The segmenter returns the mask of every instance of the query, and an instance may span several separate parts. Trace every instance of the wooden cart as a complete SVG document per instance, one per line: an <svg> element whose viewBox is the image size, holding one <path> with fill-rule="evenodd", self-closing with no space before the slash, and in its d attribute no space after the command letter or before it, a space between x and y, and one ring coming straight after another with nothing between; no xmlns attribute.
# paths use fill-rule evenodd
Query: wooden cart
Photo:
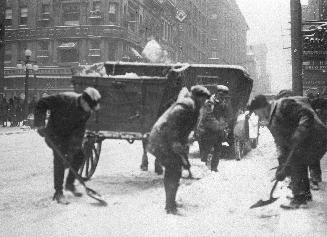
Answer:
<svg viewBox="0 0 327 237"><path fill-rule="evenodd" d="M207 64L209 65L197 64L173 64L169 65L165 64L158 64L115 62L106 62L105 66L108 76L101 77L74 75L72 81L76 92L81 93L86 87L91 86L99 90L102 96L101 107L100 111L90 118L87 124L87 130L83 146L85 155L84 164L79 171L83 178L87 180L92 177L96 169L100 157L102 141L106 139L123 139L132 144L136 140L142 140L144 151L141 167L143 170L147 170L148 164L147 154L145 150L147 136L156 120L177 97L180 90L183 86L190 87L197 84L205 85L220 84L227 85L230 89L231 103L233 108L233 112L236 118L238 109L246 105L252 88L252 81L244 69L238 66Z"/></svg>

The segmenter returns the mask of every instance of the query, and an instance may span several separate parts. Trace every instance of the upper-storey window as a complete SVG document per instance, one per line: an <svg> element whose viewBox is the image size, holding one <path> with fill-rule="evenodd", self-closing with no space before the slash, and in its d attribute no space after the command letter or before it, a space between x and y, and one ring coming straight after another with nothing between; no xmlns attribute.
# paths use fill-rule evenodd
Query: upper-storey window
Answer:
<svg viewBox="0 0 327 237"><path fill-rule="evenodd" d="M130 5L128 7L128 29L134 32L136 31L137 27L138 16L138 12L136 8L134 6Z"/></svg>
<svg viewBox="0 0 327 237"><path fill-rule="evenodd" d="M5 25L8 26L12 25L12 10L11 8L7 8L5 11Z"/></svg>
<svg viewBox="0 0 327 237"><path fill-rule="evenodd" d="M11 44L7 44L6 43L5 48L4 63L7 64L11 64L12 60L12 46Z"/></svg>
<svg viewBox="0 0 327 237"><path fill-rule="evenodd" d="M101 1L93 1L92 10L91 9L89 18L92 20L98 20L102 19L102 13L101 8L102 10L102 5ZM94 22L94 23L98 24L98 21Z"/></svg>
<svg viewBox="0 0 327 237"><path fill-rule="evenodd" d="M26 7L21 7L20 10L20 19L19 24L22 25L27 25L28 17L28 8Z"/></svg>
<svg viewBox="0 0 327 237"><path fill-rule="evenodd" d="M46 64L48 62L49 58L49 41L39 41L38 43L37 54L38 62L39 60L41 64Z"/></svg>
<svg viewBox="0 0 327 237"><path fill-rule="evenodd" d="M68 3L63 5L63 21L64 25L79 25L80 15L80 5L77 3Z"/></svg>
<svg viewBox="0 0 327 237"><path fill-rule="evenodd" d="M112 23L117 23L118 15L117 13L118 5L117 3L109 3L109 22Z"/></svg>
<svg viewBox="0 0 327 237"><path fill-rule="evenodd" d="M50 4L46 2L42 4L41 13L39 20L39 23L43 25L44 26L48 26L50 22L51 18L50 8Z"/></svg>

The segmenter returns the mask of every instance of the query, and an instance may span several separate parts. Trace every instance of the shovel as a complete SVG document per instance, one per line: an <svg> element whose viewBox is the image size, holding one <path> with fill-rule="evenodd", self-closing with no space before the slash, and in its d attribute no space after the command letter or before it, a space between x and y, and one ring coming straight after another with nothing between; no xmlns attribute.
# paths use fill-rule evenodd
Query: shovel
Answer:
<svg viewBox="0 0 327 237"><path fill-rule="evenodd" d="M276 188L279 181L276 180L271 190L270 194L270 198L267 200L260 200L256 203L251 206L250 209L256 208L268 205L276 201L279 198L275 198L274 199L273 194Z"/></svg>
<svg viewBox="0 0 327 237"><path fill-rule="evenodd" d="M48 138L47 137L47 141L52 149L55 151L63 162L63 163L67 165L71 172L73 173L75 177L85 189L87 195L92 198L98 201L101 205L106 206L107 204L107 203L101 196L101 195L94 190L86 186L86 185L82 177L72 168L70 164L65 157L54 143Z"/></svg>

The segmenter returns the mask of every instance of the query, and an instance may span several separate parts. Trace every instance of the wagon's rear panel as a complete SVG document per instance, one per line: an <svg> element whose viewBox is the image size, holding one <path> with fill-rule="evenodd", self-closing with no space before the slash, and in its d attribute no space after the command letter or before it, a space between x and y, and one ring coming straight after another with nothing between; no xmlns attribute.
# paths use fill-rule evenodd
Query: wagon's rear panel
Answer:
<svg viewBox="0 0 327 237"><path fill-rule="evenodd" d="M157 117L160 105L162 101L167 79L163 77L143 77L131 78L119 76L104 78L100 78L77 76L73 76L73 82L75 91L82 92L85 87L92 86L98 89L102 95L101 108L99 112L89 120L87 127L88 129L98 131L106 131L129 132L144 133L149 132Z"/></svg>

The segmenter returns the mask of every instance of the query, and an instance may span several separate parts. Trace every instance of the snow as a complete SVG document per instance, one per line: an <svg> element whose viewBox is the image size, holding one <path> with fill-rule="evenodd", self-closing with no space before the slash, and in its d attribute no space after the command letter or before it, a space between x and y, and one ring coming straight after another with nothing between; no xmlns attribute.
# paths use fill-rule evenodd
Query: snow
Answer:
<svg viewBox="0 0 327 237"><path fill-rule="evenodd" d="M0 236L150 236L325 236L327 229L326 222L327 218L326 183L323 181L322 190L313 192L314 201L309 204L309 208L292 211L284 211L278 206L286 200L287 189L285 182L278 186L275 197L282 197L269 206L255 209L248 208L259 199L267 199L272 185L271 180L276 172L268 170L277 165L276 153L271 136L266 129L261 129L258 148L251 151L242 161L228 160L220 160L219 173L211 172L197 159L191 159L193 175L202 179L198 180L182 179L177 199L182 205L179 216L167 215L164 210L164 194L162 176L155 175L153 164L154 158L150 156L149 172L143 172L139 170L142 147L140 141L130 145L125 141L105 140L97 170L93 178L87 185L102 194L108 203L106 207L100 206L93 200L87 197L77 198L67 194L71 204L67 206L58 205L51 201L52 189L52 154L41 139L34 131L24 129L22 134L10 133L12 134L0 133L0 149L1 155L0 178ZM191 157L198 157L197 146L192 146ZM326 180L327 164L323 161L324 180Z"/></svg>

